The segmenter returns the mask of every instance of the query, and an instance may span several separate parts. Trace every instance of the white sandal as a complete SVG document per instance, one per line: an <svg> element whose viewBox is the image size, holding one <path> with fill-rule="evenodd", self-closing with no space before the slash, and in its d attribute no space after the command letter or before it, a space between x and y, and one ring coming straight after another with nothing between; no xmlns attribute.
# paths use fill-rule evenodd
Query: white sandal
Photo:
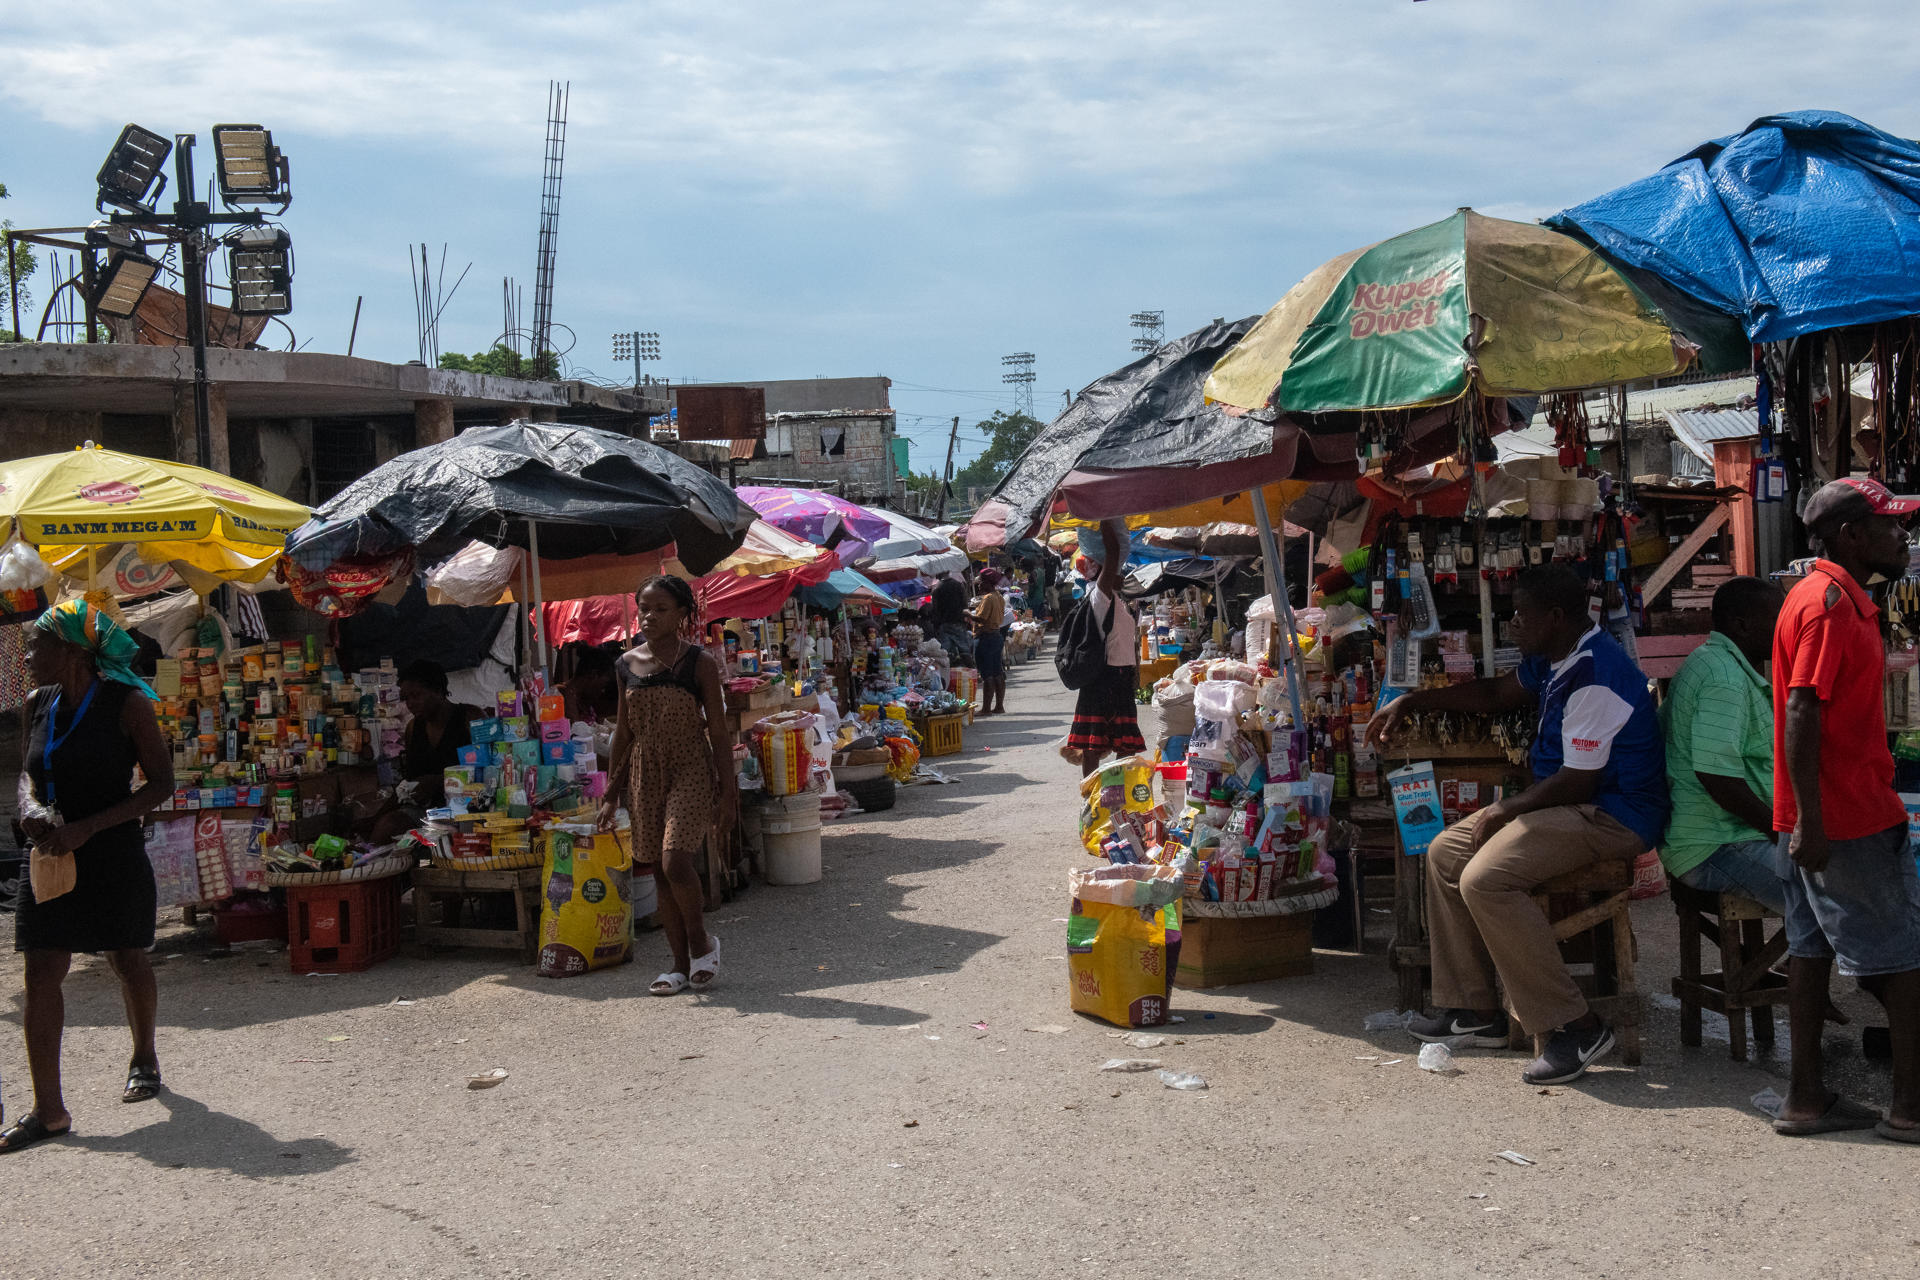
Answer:
<svg viewBox="0 0 1920 1280"><path fill-rule="evenodd" d="M689 982L697 990L703 990L711 987L718 976L721 940L709 931L709 939L713 948L707 955L695 959L691 962Z"/></svg>
<svg viewBox="0 0 1920 1280"><path fill-rule="evenodd" d="M651 995L663 997L677 995L689 988L689 977L676 971L670 971L660 975L654 980L649 989Z"/></svg>

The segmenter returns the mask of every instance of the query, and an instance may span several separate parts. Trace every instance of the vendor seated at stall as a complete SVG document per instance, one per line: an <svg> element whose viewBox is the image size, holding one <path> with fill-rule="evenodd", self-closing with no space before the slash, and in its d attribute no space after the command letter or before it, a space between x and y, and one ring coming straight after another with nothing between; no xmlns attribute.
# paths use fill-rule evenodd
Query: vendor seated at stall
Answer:
<svg viewBox="0 0 1920 1280"><path fill-rule="evenodd" d="M1420 1040L1502 1048L1508 1041L1508 1018L1495 991L1496 973L1524 1030L1546 1036L1545 1052L1521 1072L1528 1085L1574 1081L1616 1044L1613 1032L1589 1008L1562 960L1548 920L1529 894L1544 881L1609 859L1626 863L1657 843L1665 827L1668 805L1662 738L1646 678L1621 647L1589 618L1587 582L1563 565L1547 565L1523 573L1516 584L1513 633L1524 660L1515 673L1403 695L1380 710L1368 726L1367 739L1383 749L1408 715L1446 711L1496 713L1537 706L1538 718L1531 753L1533 784L1446 828L1428 847L1426 885L1435 1014L1415 1019L1408 1027Z"/></svg>
<svg viewBox="0 0 1920 1280"><path fill-rule="evenodd" d="M1785 886L1775 866L1772 789L1774 765L1772 695L1765 671L1784 598L1778 587L1755 577L1734 577L1719 587L1712 598L1712 632L1673 678L1660 712L1664 730L1666 769L1673 806L1660 852L1665 871L1679 882L1708 893L1736 892L1784 915Z"/></svg>
<svg viewBox="0 0 1920 1280"><path fill-rule="evenodd" d="M558 690L563 696L566 716L569 721L593 724L614 719L618 711L618 689L613 655L602 648L583 646L574 651L572 674L560 684Z"/></svg>
<svg viewBox="0 0 1920 1280"><path fill-rule="evenodd" d="M398 689L411 717L403 733L399 788L392 802L362 824L371 842L382 843L396 838L423 819L425 810L445 804L444 769L458 764L458 749L471 744L470 722L483 714L477 708L450 702L447 672L439 663L424 658L408 664L398 673Z"/></svg>

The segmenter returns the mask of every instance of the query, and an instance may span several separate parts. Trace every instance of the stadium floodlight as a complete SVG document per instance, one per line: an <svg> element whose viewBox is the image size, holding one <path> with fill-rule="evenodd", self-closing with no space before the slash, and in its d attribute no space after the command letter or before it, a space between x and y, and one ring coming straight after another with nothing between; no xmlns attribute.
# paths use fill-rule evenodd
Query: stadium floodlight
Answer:
<svg viewBox="0 0 1920 1280"><path fill-rule="evenodd" d="M294 269L290 238L284 230L276 227L247 227L227 239L233 310L238 313L258 315L284 315L291 311L291 281Z"/></svg>
<svg viewBox="0 0 1920 1280"><path fill-rule="evenodd" d="M150 197L155 200L165 188L166 179L161 170L172 150L172 141L130 122L123 129L97 175L98 193L96 207L111 205L129 212L147 214L153 211Z"/></svg>
<svg viewBox="0 0 1920 1280"><path fill-rule="evenodd" d="M230 207L248 204L278 206L283 210L291 203L290 172L286 158L273 143L271 132L258 124L220 124L211 129L216 154L217 182L222 202Z"/></svg>
<svg viewBox="0 0 1920 1280"><path fill-rule="evenodd" d="M97 274L91 297L93 308L99 314L124 319L132 316L161 266L156 260L141 252L120 250L110 255L105 267Z"/></svg>

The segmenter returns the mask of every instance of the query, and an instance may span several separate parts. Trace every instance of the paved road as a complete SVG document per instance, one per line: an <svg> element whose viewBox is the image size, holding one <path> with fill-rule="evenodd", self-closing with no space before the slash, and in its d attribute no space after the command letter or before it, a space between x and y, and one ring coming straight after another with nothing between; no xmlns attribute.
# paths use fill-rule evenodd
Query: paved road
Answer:
<svg viewBox="0 0 1920 1280"><path fill-rule="evenodd" d="M329 1277L972 1275L1689 1276L1913 1275L1920 1264L1914 1188L1920 1153L1868 1138L1776 1139L1746 1101L1781 1069L1731 1065L1721 1045L1682 1053L1672 1012L1655 1008L1645 1065L1542 1093L1520 1084L1513 1057L1474 1055L1453 1079L1418 1072L1407 1043L1360 1031L1364 1014L1390 1006L1393 988L1380 956L1321 953L1314 976L1180 997L1181 1040L1159 1056L1211 1079L1208 1093L1167 1092L1152 1077L1097 1074L1119 1041L1064 1005L1065 872L1075 864L1073 772L1053 751L1072 709L1044 665L1015 672L1011 716L978 724L948 786L905 791L895 811L828 829L823 884L754 891L716 914L727 957L724 986L701 998L649 999L657 939L639 965L556 983L482 954L400 959L361 976L291 978L280 955L211 958L175 931L162 972L162 1051L171 1092L139 1107L116 1102L125 1048L115 987L103 965L85 962L70 982L67 1057L75 1137L8 1159L9 1278L102 1275ZM1643 987L1662 988L1671 972L1672 912L1660 900L1641 907ZM0 1044L9 1112L27 1105L24 1059L13 1031ZM512 1074L497 1090L469 1093L464 1077L498 1065ZM1869 1098L1885 1104L1885 1073L1856 1071ZM0 985L17 993L19 965L0 957ZM1538 1161L1525 1169L1492 1158L1509 1147Z"/></svg>

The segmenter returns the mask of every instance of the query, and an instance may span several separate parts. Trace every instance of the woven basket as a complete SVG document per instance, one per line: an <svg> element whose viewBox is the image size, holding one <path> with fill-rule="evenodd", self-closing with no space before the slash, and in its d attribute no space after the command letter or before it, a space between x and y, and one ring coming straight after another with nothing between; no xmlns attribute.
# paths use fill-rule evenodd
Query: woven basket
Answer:
<svg viewBox="0 0 1920 1280"><path fill-rule="evenodd" d="M385 878L410 872L415 864L415 858L410 854L390 854L342 871L312 872L288 872L267 870L266 881L270 887L319 886Z"/></svg>
<svg viewBox="0 0 1920 1280"><path fill-rule="evenodd" d="M437 869L456 871L489 871L522 869L542 866L544 861L544 849L540 847L531 847L525 850L512 853L481 858L461 858L443 857L436 853L429 856L431 863Z"/></svg>

